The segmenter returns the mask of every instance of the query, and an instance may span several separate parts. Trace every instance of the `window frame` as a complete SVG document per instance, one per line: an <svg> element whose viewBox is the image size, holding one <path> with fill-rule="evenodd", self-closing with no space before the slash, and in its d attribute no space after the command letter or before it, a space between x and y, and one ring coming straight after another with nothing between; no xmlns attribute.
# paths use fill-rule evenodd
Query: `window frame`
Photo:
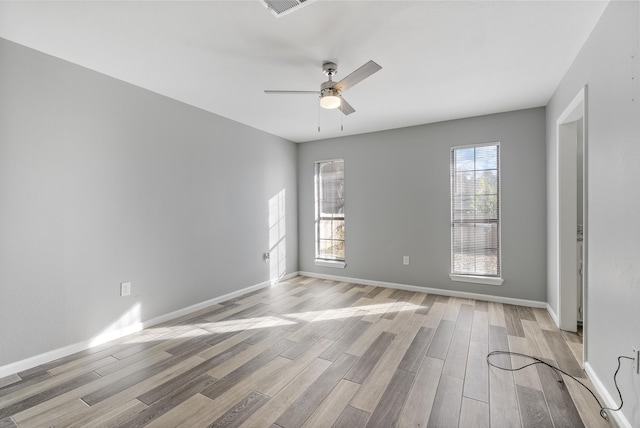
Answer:
<svg viewBox="0 0 640 428"><path fill-rule="evenodd" d="M450 150L449 160L450 164L450 271L450 278L452 281L472 283L492 285L501 285L504 281L502 277L502 170L502 166L500 142L487 142L482 143L452 146ZM486 147L493 147L497 147L496 171L497 177L497 220L483 219L466 219L463 223L462 219L454 220L454 204L456 196L455 189L455 177L456 173L454 157L457 150ZM464 224L462 223L485 224L497 224L497 274L468 273L454 272L454 224Z"/></svg>
<svg viewBox="0 0 640 428"><path fill-rule="evenodd" d="M342 215L333 214L327 217L321 213L321 203L320 205L321 191L320 187L321 185L320 174L322 165L338 161L342 162L343 168L342 184L343 200L345 199L344 194L344 167L345 163L343 158L336 158L334 159L323 160L314 162L314 197L315 207L314 218L315 238L314 242L315 248L315 265L324 267L341 268L346 267L346 237L342 240L345 252L344 257L335 257L331 258L325 257L321 257L320 248L320 238L321 234L320 227L321 221L325 220L338 220L343 222L346 232L345 208L343 203Z"/></svg>

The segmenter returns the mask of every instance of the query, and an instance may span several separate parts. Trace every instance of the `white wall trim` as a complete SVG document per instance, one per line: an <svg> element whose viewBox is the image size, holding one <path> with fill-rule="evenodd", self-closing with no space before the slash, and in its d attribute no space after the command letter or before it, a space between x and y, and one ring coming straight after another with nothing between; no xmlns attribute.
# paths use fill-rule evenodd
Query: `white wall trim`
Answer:
<svg viewBox="0 0 640 428"><path fill-rule="evenodd" d="M449 274L451 281L461 282L481 284L488 285L501 285L504 280L498 277L492 277L471 275Z"/></svg>
<svg viewBox="0 0 640 428"><path fill-rule="evenodd" d="M556 325L557 326L559 327L559 320L557 315L550 305L547 302L546 304L546 309L548 313Z"/></svg>
<svg viewBox="0 0 640 428"><path fill-rule="evenodd" d="M604 401L605 407L617 408L620 405L611 396L608 391L591 366L587 361L584 364L585 371L600 396ZM618 427L623 428L632 428L631 423L626 418L622 412L607 411L609 418L614 420Z"/></svg>
<svg viewBox="0 0 640 428"><path fill-rule="evenodd" d="M322 279L326 279L343 282L348 282L379 287L384 287L446 296L457 297L479 300L540 308L545 308L548 306L546 302L537 301L513 298L473 293L419 286L378 281L329 275L300 271L299 274L305 276Z"/></svg>
<svg viewBox="0 0 640 428"><path fill-rule="evenodd" d="M0 367L0 378L23 371L54 360L97 346L108 341L117 339L161 323L167 321L189 314L221 302L229 300L272 285L272 282L269 280L195 304L142 322L137 322L129 326L110 332L108 340L97 342L93 339L91 339L66 346L37 355L9 364ZM298 275L298 271L283 276L281 280L285 280Z"/></svg>
<svg viewBox="0 0 640 428"><path fill-rule="evenodd" d="M338 268L342 269L346 267L346 263L343 261L339 261L319 260L315 260L315 265L318 266L334 268Z"/></svg>

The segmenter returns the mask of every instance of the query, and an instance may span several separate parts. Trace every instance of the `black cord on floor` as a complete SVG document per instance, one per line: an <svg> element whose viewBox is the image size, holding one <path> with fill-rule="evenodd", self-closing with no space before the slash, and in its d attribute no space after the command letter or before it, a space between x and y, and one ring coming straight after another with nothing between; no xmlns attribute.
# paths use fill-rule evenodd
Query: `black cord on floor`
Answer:
<svg viewBox="0 0 640 428"><path fill-rule="evenodd" d="M561 373L569 377L578 383L587 390L591 394L598 404L600 408L600 415L603 419L608 420L606 410L615 411L621 410L623 403L621 392L617 384L617 380L616 378L621 366L621 359L626 359L633 360L635 359L627 356L618 356L618 365L613 377L614 383L620 399L620 406L616 409L607 407L603 407L596 395L589 387L575 377L555 366L535 357L517 352L505 351L492 351L487 356L487 362L490 366L507 371L517 371L533 365L540 364L544 365L552 369L557 373ZM495 355L501 355L518 356L531 359L533 362L520 367L514 368L501 367L491 362L489 358ZM560 375L560 379L558 382L562 383L562 378Z"/></svg>

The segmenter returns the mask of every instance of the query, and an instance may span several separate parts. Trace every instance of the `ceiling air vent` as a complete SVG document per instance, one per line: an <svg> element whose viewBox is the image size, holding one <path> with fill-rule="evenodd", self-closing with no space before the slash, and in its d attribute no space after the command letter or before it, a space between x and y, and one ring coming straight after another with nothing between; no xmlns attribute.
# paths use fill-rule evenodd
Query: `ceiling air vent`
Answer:
<svg viewBox="0 0 640 428"><path fill-rule="evenodd" d="M316 0L262 0L266 7L277 17L285 15L299 9L304 6Z"/></svg>

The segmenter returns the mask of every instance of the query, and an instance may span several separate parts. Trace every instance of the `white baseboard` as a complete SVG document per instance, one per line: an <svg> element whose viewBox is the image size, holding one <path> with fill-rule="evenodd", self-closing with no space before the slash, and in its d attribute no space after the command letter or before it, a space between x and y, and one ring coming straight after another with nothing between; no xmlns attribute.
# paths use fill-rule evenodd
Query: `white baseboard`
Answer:
<svg viewBox="0 0 640 428"><path fill-rule="evenodd" d="M272 285L270 280L251 286L186 307L142 322L138 322L117 330L111 331L106 339L97 341L94 338L66 346L37 355L12 363L0 367L0 378L32 368L55 360L99 345L108 341L114 340L153 326L197 311L221 302L229 300ZM284 280L298 275L298 271L284 276L280 280Z"/></svg>
<svg viewBox="0 0 640 428"><path fill-rule="evenodd" d="M554 322L557 327L559 328L559 319L556 313L555 312L547 302L546 307L546 309L548 313Z"/></svg>
<svg viewBox="0 0 640 428"><path fill-rule="evenodd" d="M606 388L589 363L585 361L584 368L586 373L600 396L604 401L604 407L618 408L619 404L611 396ZM621 428L632 428L631 424L621 412L607 411L608 416Z"/></svg>
<svg viewBox="0 0 640 428"><path fill-rule="evenodd" d="M461 292L457 291L433 288L411 285L361 279L322 274L300 271L299 274L305 276L322 279L326 279L343 282L348 282L379 287L384 287L404 290L418 292L471 299L525 306L539 308L546 308L548 303L537 301L496 296L477 293Z"/></svg>

